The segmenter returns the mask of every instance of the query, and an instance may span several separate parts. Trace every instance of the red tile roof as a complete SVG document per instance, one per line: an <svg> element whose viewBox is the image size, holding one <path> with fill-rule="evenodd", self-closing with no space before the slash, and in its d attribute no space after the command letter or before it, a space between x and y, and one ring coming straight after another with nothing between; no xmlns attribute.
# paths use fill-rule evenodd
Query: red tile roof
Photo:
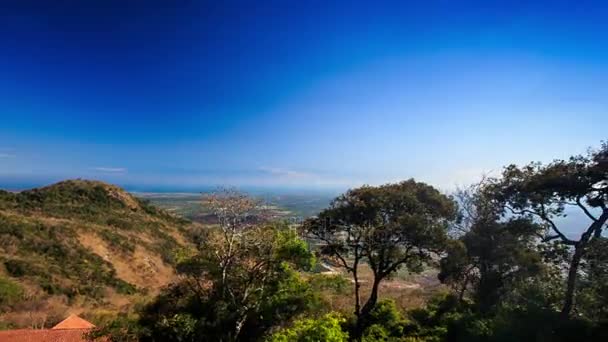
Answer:
<svg viewBox="0 0 608 342"><path fill-rule="evenodd" d="M84 334L90 331L90 329L81 329L59 330L45 329L41 330L25 329L0 331L0 342L82 342L87 341Z"/></svg>
<svg viewBox="0 0 608 342"><path fill-rule="evenodd" d="M82 342L87 341L85 334L95 327L93 324L75 315L70 315L69 317L55 326L51 329L33 330L35 329L24 329L0 331L0 342Z"/></svg>
<svg viewBox="0 0 608 342"><path fill-rule="evenodd" d="M53 327L54 330L59 329L88 329L95 328L95 325L85 320L74 314L72 314L64 320Z"/></svg>

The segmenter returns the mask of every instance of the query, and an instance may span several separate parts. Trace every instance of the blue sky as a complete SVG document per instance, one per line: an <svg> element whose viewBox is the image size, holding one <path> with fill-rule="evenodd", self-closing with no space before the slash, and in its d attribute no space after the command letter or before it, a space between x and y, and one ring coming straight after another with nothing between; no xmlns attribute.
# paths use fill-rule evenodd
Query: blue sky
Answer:
<svg viewBox="0 0 608 342"><path fill-rule="evenodd" d="M446 189L476 180L483 172L496 171L506 164L568 157L608 138L608 5L602 2L454 1L385 2L283 1L14 1L3 2L0 8L0 186L9 188L38 185L65 178L96 178L139 189L154 188L197 189L208 185L227 184L240 186L336 189L416 178Z"/></svg>

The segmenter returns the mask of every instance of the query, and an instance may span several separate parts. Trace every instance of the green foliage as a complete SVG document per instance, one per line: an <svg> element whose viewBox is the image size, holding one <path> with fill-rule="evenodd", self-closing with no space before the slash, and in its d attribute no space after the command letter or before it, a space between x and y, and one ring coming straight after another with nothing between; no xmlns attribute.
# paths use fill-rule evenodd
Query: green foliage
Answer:
<svg viewBox="0 0 608 342"><path fill-rule="evenodd" d="M0 331L5 330L9 330L17 328L12 324L9 322L5 322L0 320Z"/></svg>
<svg viewBox="0 0 608 342"><path fill-rule="evenodd" d="M323 303L319 295L299 273L293 270L289 269L274 291L266 300L262 302L258 310L257 317L252 322L256 322L254 327L252 323L247 328L250 332L257 331L255 334L261 336L268 330L277 325L287 322L294 316L301 313L313 314L323 311Z"/></svg>
<svg viewBox="0 0 608 342"><path fill-rule="evenodd" d="M132 293L136 291L135 287L116 277L115 269L109 263L90 251L82 247L78 241L72 228L66 227L49 226L35 220L22 220L17 217L7 216L0 213L0 237L3 238L0 243L5 249L14 249L17 254L5 256L4 265L9 275L18 278L25 278L33 281L49 294L63 294L69 297L80 295L101 299L105 285L113 287L121 293Z"/></svg>
<svg viewBox="0 0 608 342"><path fill-rule="evenodd" d="M432 262L434 252L443 250L447 241L447 230L449 221L456 218L456 204L453 199L442 194L434 188L424 183L412 180L375 187L367 186L351 190L332 201L330 207L319 214L318 218L308 220L305 224L305 229L321 243L321 253L336 260L339 266L345 268L353 277L355 284L355 298L357 304L360 300L358 266L365 262L371 268L374 275L370 295L361 305L355 304L357 322L354 334L360 336L367 323L369 312L377 305L379 284L403 267L412 272L421 272L425 264Z"/></svg>
<svg viewBox="0 0 608 342"><path fill-rule="evenodd" d="M196 337L196 328L198 323L197 320L188 314L176 314L170 317L163 317L157 324L159 330L166 334L165 339L169 339L173 341L193 341Z"/></svg>
<svg viewBox="0 0 608 342"><path fill-rule="evenodd" d="M488 322L475 315L470 304L461 302L455 296L449 295L438 295L430 300L426 307L412 310L409 314L413 324L406 328L406 336L413 337L421 341L484 341L489 330L487 327Z"/></svg>
<svg viewBox="0 0 608 342"><path fill-rule="evenodd" d="M9 279L4 277L0 276L0 311L4 306L9 306L19 301L23 295L23 290L20 285Z"/></svg>
<svg viewBox="0 0 608 342"><path fill-rule="evenodd" d="M473 224L468 232L450 244L447 256L441 260L441 271L439 275L440 280L447 283L457 284L460 291L471 290L480 311L487 312L499 302L510 282L516 281L540 274L543 268L541 255L534 248L534 242L540 227L527 219L511 219L505 222L498 222L493 218L487 219L482 217L477 219Z"/></svg>
<svg viewBox="0 0 608 342"><path fill-rule="evenodd" d="M599 341L605 339L608 335L607 327L602 323L598 324L579 319L564 319L560 317L559 311L540 306L534 302L526 306L526 298L514 305L507 303L501 305L491 314L480 314L472 303L460 302L455 296L440 296L433 299L423 308L413 310L409 313L413 325L404 328L404 336L416 339L420 341L493 341L556 341L560 342L581 341Z"/></svg>
<svg viewBox="0 0 608 342"><path fill-rule="evenodd" d="M145 336L145 332L138 322L138 317L133 315L121 314L117 316L117 317L101 327L93 330L87 334L88 338L94 341L103 340L110 342L134 342L139 341L141 336Z"/></svg>
<svg viewBox="0 0 608 342"><path fill-rule="evenodd" d="M363 334L362 341L365 342L372 342L389 341L390 337L388 332L384 326L377 324L372 324L367 328Z"/></svg>
<svg viewBox="0 0 608 342"><path fill-rule="evenodd" d="M118 278L112 264L83 246L79 239L83 232L95 234L104 240L114 252L130 255L138 245L161 256L164 261L171 263L173 252L180 244L166 231L170 229L184 229L178 226L181 221L164 212L134 198L117 187L99 182L76 180L62 182L48 187L15 193L0 191L0 261L9 275L37 285L45 292L52 295L65 295L70 299L76 296L84 296L94 301L103 302L103 296L107 287L114 288L118 293L132 294L138 291L134 286ZM140 240L137 235L144 232L151 235L153 239Z"/></svg>
<svg viewBox="0 0 608 342"><path fill-rule="evenodd" d="M330 313L318 319L302 319L295 322L291 327L285 328L273 334L268 340L275 341L346 341L349 335L345 329L347 325L346 320L336 313ZM403 318L392 301L381 301L370 314L370 324L363 333L361 340L365 342L372 342L389 341L393 342L406 341L413 336L408 336L404 335L413 329L413 325Z"/></svg>
<svg viewBox="0 0 608 342"><path fill-rule="evenodd" d="M100 182L95 182L75 180L61 182L48 187L21 192L15 195L14 199L13 206L19 209L27 211L33 210L37 210L61 217L66 217L70 218L75 216L88 217L103 215L103 211L110 209L126 209L125 203L113 196L108 196L107 185Z"/></svg>
<svg viewBox="0 0 608 342"><path fill-rule="evenodd" d="M317 319L307 319L297 320L292 327L286 328L275 333L266 340L269 342L317 342L321 341L330 342L348 342L348 334L342 330L341 325L345 320L339 314L331 313Z"/></svg>
<svg viewBox="0 0 608 342"><path fill-rule="evenodd" d="M122 230L133 230L134 228L133 222L130 221L120 217L108 217L106 220L106 224Z"/></svg>
<svg viewBox="0 0 608 342"><path fill-rule="evenodd" d="M3 263L10 276L16 277L21 277L27 274L35 274L41 272L41 271L33 265L21 260L11 260L7 260Z"/></svg>
<svg viewBox="0 0 608 342"><path fill-rule="evenodd" d="M110 248L120 252L127 253L132 253L135 249L135 245L130 239L125 236L113 231L109 229L104 229L99 231L99 236L105 241L109 244Z"/></svg>
<svg viewBox="0 0 608 342"><path fill-rule="evenodd" d="M274 230L274 239L271 240L274 245L274 254L273 258L277 260L284 260L293 264L296 268L307 271L313 268L316 262L314 255L310 251L305 240L299 238L295 230L290 229L284 224L276 224L270 227L270 228Z"/></svg>
<svg viewBox="0 0 608 342"><path fill-rule="evenodd" d="M548 164L532 163L523 167L512 165L505 168L501 178L495 181L493 185L496 200L508 208L510 213L526 217L533 217L544 222L549 229L542 240L546 241L558 241L573 250L568 269L568 278L566 282L562 312L563 318L570 315L575 308L575 298L579 289L579 269L594 240L602 237L602 233L608 221L608 145L604 142L599 150L589 150L588 155L573 156L566 160L556 160ZM566 235L561 226L556 223L556 218L565 216L566 207L578 210L590 220L580 223L580 237L574 239Z"/></svg>
<svg viewBox="0 0 608 342"><path fill-rule="evenodd" d="M402 317L401 313L398 310L394 301L385 300L379 302L370 313L368 320L370 325L373 326L382 327L386 333L387 336L398 337L403 335L404 329L407 329L408 321Z"/></svg>
<svg viewBox="0 0 608 342"><path fill-rule="evenodd" d="M598 320L608 322L608 238L602 237L593 240L590 244L588 251L582 263L581 267L583 270L577 295L577 312L580 316L590 320Z"/></svg>
<svg viewBox="0 0 608 342"><path fill-rule="evenodd" d="M135 198L128 194L118 187L100 182L81 180L68 180L42 188L23 191L18 193L0 192L0 210L14 210L24 214L37 213L52 217L71 219L79 219L103 225L107 225L124 230L143 229L147 218L154 218L169 225L178 226L186 224L184 220L172 216L166 212L156 208L146 201Z"/></svg>
<svg viewBox="0 0 608 342"><path fill-rule="evenodd" d="M206 243L199 252L183 251L176 255L177 269L184 276L184 281L166 290L142 312L141 324L149 330L149 338L171 340L176 336L171 325L158 323L169 322L177 315L187 315L196 321L187 327L195 330L194 335L212 340L253 340L264 335L271 327L290 321L297 313L319 311L320 300L309 284L296 270L310 269L314 263L314 258L307 245L295 232L282 225L273 224L253 227L227 240L222 230L208 230L205 239ZM230 249L230 264L224 264L217 254ZM191 336L188 329L183 336Z"/></svg>
<svg viewBox="0 0 608 342"><path fill-rule="evenodd" d="M191 222L186 219L172 215L168 212L157 207L148 200L146 199L135 198L136 202L137 202L139 207L147 214L151 216L159 218L172 223L179 226L188 224Z"/></svg>
<svg viewBox="0 0 608 342"><path fill-rule="evenodd" d="M344 294L348 293L352 287L349 281L341 275L314 274L309 277L308 281L313 290L316 292L327 290L337 293Z"/></svg>

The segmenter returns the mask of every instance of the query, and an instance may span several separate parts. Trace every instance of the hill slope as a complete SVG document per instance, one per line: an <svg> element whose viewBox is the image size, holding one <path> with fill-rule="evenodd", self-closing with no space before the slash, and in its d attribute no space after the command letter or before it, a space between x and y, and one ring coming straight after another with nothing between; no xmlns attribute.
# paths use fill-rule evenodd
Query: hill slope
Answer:
<svg viewBox="0 0 608 342"><path fill-rule="evenodd" d="M115 186L96 181L70 180L42 188L15 193L0 191L0 320L15 326L50 325L55 318L53 312L58 316L62 315L61 311L75 310L85 312L100 308L114 310L131 305L140 297L155 292L174 278L172 265L173 251L188 244L185 235L188 223L165 212L131 195ZM43 322L36 322L34 318L27 318L32 312L39 313Z"/></svg>

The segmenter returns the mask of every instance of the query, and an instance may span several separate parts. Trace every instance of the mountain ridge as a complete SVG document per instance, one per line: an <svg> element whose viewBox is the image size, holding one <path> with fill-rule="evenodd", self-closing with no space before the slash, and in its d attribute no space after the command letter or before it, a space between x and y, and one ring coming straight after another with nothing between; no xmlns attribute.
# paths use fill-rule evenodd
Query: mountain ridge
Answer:
<svg viewBox="0 0 608 342"><path fill-rule="evenodd" d="M51 316L63 316L68 310L77 310L89 317L99 310L123 310L145 297L156 292L174 280L173 257L175 251L189 247L189 230L192 224L130 194L117 186L99 181L77 179L59 182L48 186L17 192L0 191L0 296L4 287L12 289L10 299L0 300L0 321L8 322L12 326L31 326L35 324L26 318L34 311L43 316L44 326L55 322Z"/></svg>

